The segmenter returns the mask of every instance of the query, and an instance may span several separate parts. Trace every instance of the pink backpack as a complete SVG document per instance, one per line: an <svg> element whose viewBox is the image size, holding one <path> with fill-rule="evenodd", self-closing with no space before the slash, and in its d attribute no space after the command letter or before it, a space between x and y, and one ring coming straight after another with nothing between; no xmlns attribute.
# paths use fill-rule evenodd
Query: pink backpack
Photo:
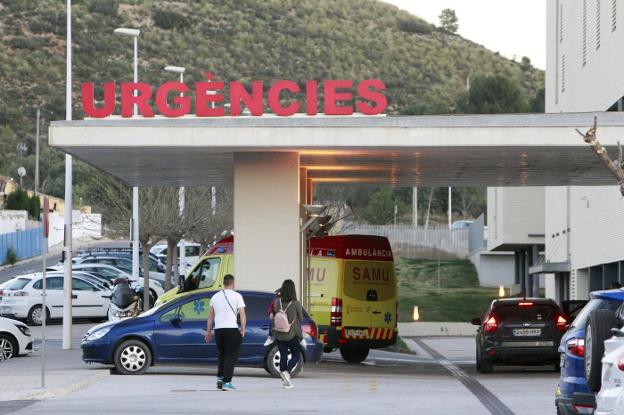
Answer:
<svg viewBox="0 0 624 415"><path fill-rule="evenodd" d="M284 309L280 298L280 310L275 314L273 322L274 324L274 330L278 332L287 333L289 332L292 325L288 320L287 316L286 311L290 306L292 302L288 304Z"/></svg>

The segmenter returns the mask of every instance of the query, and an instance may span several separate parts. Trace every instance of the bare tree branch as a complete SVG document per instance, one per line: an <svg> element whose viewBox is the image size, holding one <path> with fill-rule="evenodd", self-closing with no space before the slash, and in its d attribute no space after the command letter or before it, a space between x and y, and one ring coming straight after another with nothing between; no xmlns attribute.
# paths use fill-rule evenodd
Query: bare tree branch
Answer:
<svg viewBox="0 0 624 415"><path fill-rule="evenodd" d="M605 147L602 146L598 140L597 135L597 117L594 117L594 124L584 135L580 130L576 129L577 133L581 135L586 143L588 143L601 162L605 165L617 180L620 187L620 192L624 197L624 173L622 161L622 148L618 142L619 150L619 160L615 161L610 158Z"/></svg>

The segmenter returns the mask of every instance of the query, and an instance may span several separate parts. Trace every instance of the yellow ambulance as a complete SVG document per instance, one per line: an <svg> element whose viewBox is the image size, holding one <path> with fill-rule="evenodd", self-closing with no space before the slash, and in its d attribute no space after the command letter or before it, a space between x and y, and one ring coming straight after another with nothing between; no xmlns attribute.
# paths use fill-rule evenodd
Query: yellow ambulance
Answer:
<svg viewBox="0 0 624 415"><path fill-rule="evenodd" d="M320 340L324 343L326 353L339 348L342 358L349 362L359 363L366 359L370 349L389 347L396 343L398 306L396 281L392 251L387 238L367 235L337 235L310 239L309 245L310 263L309 286L309 313L318 326ZM222 288L223 277L227 274L234 274L234 237L227 237L211 247L192 270L184 278L184 283L159 297L158 303L167 302L184 293L197 290L214 290Z"/></svg>

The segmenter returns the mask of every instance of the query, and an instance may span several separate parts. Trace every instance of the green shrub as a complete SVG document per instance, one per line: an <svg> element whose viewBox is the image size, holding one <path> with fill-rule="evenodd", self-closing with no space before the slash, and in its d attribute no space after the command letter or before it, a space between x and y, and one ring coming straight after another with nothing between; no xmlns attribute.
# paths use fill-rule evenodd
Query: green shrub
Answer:
<svg viewBox="0 0 624 415"><path fill-rule="evenodd" d="M6 210L24 210L28 211L30 206L30 199L27 192L19 187L18 189L8 195L6 201Z"/></svg>
<svg viewBox="0 0 624 415"><path fill-rule="evenodd" d="M404 18L399 21L399 29L404 32L410 33L425 34L429 34L433 32L434 27L430 24L422 20L414 18Z"/></svg>
<svg viewBox="0 0 624 415"><path fill-rule="evenodd" d="M10 247L7 249L5 261L3 265L13 265L18 261L18 257L13 247Z"/></svg>
<svg viewBox="0 0 624 415"><path fill-rule="evenodd" d="M166 30L176 29L180 30L185 28L188 24L188 19L181 14L174 11L165 10L161 9L155 9L152 14L152 18L156 26Z"/></svg>
<svg viewBox="0 0 624 415"><path fill-rule="evenodd" d="M40 218L41 209L41 205L39 197L34 194L30 197L29 202L29 207L28 211L31 218L35 220L39 220Z"/></svg>

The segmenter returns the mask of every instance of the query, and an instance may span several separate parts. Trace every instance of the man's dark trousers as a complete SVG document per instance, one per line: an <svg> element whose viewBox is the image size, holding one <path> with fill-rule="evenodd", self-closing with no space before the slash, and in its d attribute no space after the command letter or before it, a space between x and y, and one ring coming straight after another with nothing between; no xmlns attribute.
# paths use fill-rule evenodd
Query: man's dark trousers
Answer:
<svg viewBox="0 0 624 415"><path fill-rule="evenodd" d="M224 328L222 329L215 329L215 337L218 354L218 371L217 376L222 377L224 383L231 383L235 365L237 361L242 341L242 337L239 330L235 328Z"/></svg>

